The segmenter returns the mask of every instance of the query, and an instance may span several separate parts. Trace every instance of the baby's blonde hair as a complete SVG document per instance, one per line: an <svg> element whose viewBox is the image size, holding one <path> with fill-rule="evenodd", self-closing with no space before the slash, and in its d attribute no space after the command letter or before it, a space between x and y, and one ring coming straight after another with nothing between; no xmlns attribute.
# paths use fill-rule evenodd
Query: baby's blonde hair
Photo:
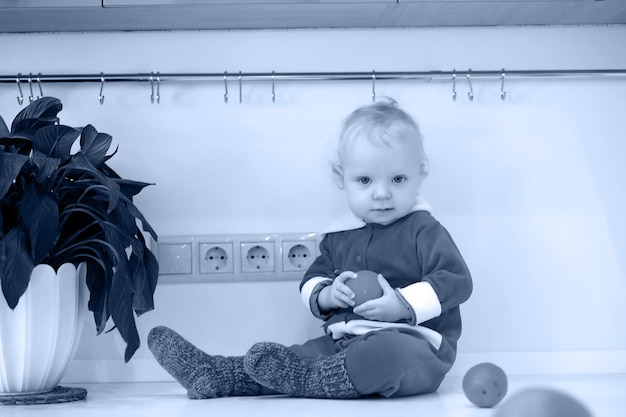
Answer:
<svg viewBox="0 0 626 417"><path fill-rule="evenodd" d="M332 169L338 182L342 174L342 168L343 154L347 144L351 143L355 140L365 138L372 143L390 145L391 141L402 140L415 140L419 146L420 172L424 178L427 174L427 160L424 149L422 136L419 127L412 117L399 107L396 101L386 97L383 101L379 101L373 104L357 108L344 120L339 138L336 159L332 164Z"/></svg>

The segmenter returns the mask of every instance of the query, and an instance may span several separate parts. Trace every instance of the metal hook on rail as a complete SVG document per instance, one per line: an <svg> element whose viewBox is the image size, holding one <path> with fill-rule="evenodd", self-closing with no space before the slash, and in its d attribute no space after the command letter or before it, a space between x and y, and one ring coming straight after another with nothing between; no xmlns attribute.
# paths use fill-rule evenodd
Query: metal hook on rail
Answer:
<svg viewBox="0 0 626 417"><path fill-rule="evenodd" d="M156 74L156 78L154 73L152 72L151 71L149 80L151 88L151 103L155 102L160 103L160 74L158 71ZM154 89L155 78L156 80L156 84L157 88L156 91L156 95Z"/></svg>
<svg viewBox="0 0 626 417"><path fill-rule="evenodd" d="M30 73L28 79L28 84L30 93L29 97L29 101L31 104L34 100L34 98L32 86L32 73Z"/></svg>
<svg viewBox="0 0 626 417"><path fill-rule="evenodd" d="M243 72L239 71L238 81L239 91L239 103L242 103L242 73Z"/></svg>
<svg viewBox="0 0 626 417"><path fill-rule="evenodd" d="M21 79L22 75L23 74L19 73L17 75L16 81L19 92L19 96L17 96L17 100L19 105L21 106L23 103L24 99L20 83L21 83Z"/></svg>
<svg viewBox="0 0 626 417"><path fill-rule="evenodd" d="M41 79L41 73L38 73L37 78L36 80L38 85L40 96L37 96L37 99L43 98L44 94L43 93Z"/></svg>
<svg viewBox="0 0 626 417"><path fill-rule="evenodd" d="M372 102L375 102L376 100L376 74L374 69L372 72Z"/></svg>
<svg viewBox="0 0 626 417"><path fill-rule="evenodd" d="M455 102L456 100L457 95L456 88L456 70L453 70L452 79L452 97Z"/></svg>
<svg viewBox="0 0 626 417"><path fill-rule="evenodd" d="M103 92L105 81L104 73L102 71L100 74L101 86L99 96L99 103L102 105L104 101L105 95L104 97Z"/></svg>
<svg viewBox="0 0 626 417"><path fill-rule="evenodd" d="M468 96L468 97L470 101L473 101L474 95L472 86L471 81L471 77L470 72L471 74L471 69L469 69L467 74L466 75L469 87Z"/></svg>
<svg viewBox="0 0 626 417"><path fill-rule="evenodd" d="M275 100L275 73L276 72L272 71L272 101L274 104Z"/></svg>
<svg viewBox="0 0 626 417"><path fill-rule="evenodd" d="M151 98L151 103L154 103L155 98L154 91L154 73L152 72L151 71L149 79L151 89L151 93L150 100Z"/></svg>
<svg viewBox="0 0 626 417"><path fill-rule="evenodd" d="M225 87L224 102L227 103L228 103L228 92L227 75L227 71L225 71L224 74L224 89Z"/></svg>
<svg viewBox="0 0 626 417"><path fill-rule="evenodd" d="M503 67L502 71L501 80L501 89L500 94L501 100L505 100L507 92L504 90L505 80L505 70Z"/></svg>

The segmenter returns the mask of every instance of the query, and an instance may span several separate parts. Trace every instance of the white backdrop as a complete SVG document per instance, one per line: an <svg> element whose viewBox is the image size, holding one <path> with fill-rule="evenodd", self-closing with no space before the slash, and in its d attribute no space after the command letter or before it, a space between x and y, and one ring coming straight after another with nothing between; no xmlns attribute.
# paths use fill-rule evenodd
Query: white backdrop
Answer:
<svg viewBox="0 0 626 417"><path fill-rule="evenodd" d="M420 122L432 167L423 189L436 217L450 230L473 272L476 291L463 307L464 327L456 373L480 359L498 361L510 372L626 372L626 302L626 219L626 179L624 121L626 102L626 79L552 79L506 80L507 100L500 100L500 80L473 80L474 101L467 100L465 79L457 80L457 101L451 99L451 82L377 81L377 96L391 95ZM104 84L105 104L98 104L100 84L44 85L44 93L62 99L61 122L78 127L89 123L112 135L121 148L111 163L123 177L156 183L136 198L140 208L160 235L318 231L346 208L341 192L333 186L327 162L342 119L354 108L371 101L371 83L361 82L276 83L276 102L272 104L270 83L243 83L243 104L238 102L237 84L232 78L229 104L223 103L224 83L161 83L161 104L151 104L148 84ZM380 30L341 30L7 34L0 35L0 73L226 72L359 71L626 68L626 26L541 27ZM320 334L319 323L309 317L297 294L297 282L269 283L160 284L156 292L156 310L137 319L142 339L153 325L168 324L209 352L242 355L251 344L264 339L294 344ZM116 332L96 337L89 321L78 354L67 375L68 380L134 380L167 378L143 345L129 364L123 365L123 345ZM18 111L16 85L0 85L0 113L8 124Z"/></svg>

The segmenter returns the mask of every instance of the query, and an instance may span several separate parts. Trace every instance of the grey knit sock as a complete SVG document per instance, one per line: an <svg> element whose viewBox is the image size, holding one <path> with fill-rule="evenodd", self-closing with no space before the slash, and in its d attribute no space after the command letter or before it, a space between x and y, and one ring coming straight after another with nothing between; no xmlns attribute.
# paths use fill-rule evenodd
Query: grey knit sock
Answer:
<svg viewBox="0 0 626 417"><path fill-rule="evenodd" d="M159 326L152 329L148 336L148 346L159 364L179 382L187 391L188 398L199 399L229 396L258 395L263 388L244 371L243 362L243 357L226 357L209 355L196 347L173 330L163 326Z"/></svg>
<svg viewBox="0 0 626 417"><path fill-rule="evenodd" d="M345 367L345 351L330 357L316 360L303 360L287 347L276 343L264 342L253 345L247 353L244 360L244 369L252 378L262 385L284 394L297 397L326 398L358 398L359 394L351 383Z"/></svg>

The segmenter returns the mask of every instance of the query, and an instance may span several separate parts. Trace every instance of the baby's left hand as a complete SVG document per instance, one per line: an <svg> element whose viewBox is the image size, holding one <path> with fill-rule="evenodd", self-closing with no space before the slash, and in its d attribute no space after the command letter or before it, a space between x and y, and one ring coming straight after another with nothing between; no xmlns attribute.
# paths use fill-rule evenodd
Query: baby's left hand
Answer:
<svg viewBox="0 0 626 417"><path fill-rule="evenodd" d="M410 311L399 298L395 291L390 285L383 275L379 273L378 280L384 294L380 297L366 302L354 308L353 312L369 320L373 320L389 322L394 322L405 319L410 319L412 315Z"/></svg>

